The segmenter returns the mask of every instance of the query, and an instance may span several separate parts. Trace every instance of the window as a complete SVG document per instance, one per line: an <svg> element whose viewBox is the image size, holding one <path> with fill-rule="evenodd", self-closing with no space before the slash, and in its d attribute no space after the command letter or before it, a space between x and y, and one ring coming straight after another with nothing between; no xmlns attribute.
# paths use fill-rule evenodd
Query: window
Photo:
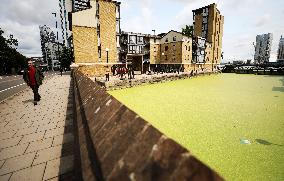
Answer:
<svg viewBox="0 0 284 181"><path fill-rule="evenodd" d="M101 50L100 46L98 50L99 56L100 59L101 57Z"/></svg>
<svg viewBox="0 0 284 181"><path fill-rule="evenodd" d="M176 47L177 46L173 45L173 50L176 51Z"/></svg>
<svg viewBox="0 0 284 181"><path fill-rule="evenodd" d="M143 37L138 37L138 43L143 43Z"/></svg>
<svg viewBox="0 0 284 181"><path fill-rule="evenodd" d="M134 44L136 44L136 36L134 35L130 35L129 38L129 43Z"/></svg>
<svg viewBox="0 0 284 181"><path fill-rule="evenodd" d="M188 46L188 51L190 51L190 46Z"/></svg>
<svg viewBox="0 0 284 181"><path fill-rule="evenodd" d="M168 46L165 46L165 51L168 51Z"/></svg>
<svg viewBox="0 0 284 181"><path fill-rule="evenodd" d="M165 55L165 60L167 60L167 55Z"/></svg>
<svg viewBox="0 0 284 181"><path fill-rule="evenodd" d="M166 38L165 42L168 42L168 38Z"/></svg>
<svg viewBox="0 0 284 181"><path fill-rule="evenodd" d="M177 36L173 37L173 41L176 41L176 37Z"/></svg>
<svg viewBox="0 0 284 181"><path fill-rule="evenodd" d="M185 50L187 50L187 46L185 44Z"/></svg>

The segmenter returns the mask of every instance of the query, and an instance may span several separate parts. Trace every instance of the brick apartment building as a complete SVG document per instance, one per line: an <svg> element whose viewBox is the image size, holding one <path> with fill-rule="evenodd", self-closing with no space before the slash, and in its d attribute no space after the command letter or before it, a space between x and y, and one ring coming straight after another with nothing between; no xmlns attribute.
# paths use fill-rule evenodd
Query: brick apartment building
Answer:
<svg viewBox="0 0 284 181"><path fill-rule="evenodd" d="M82 66L81 69L86 73L90 75L101 75L105 72L109 70L112 64L116 64L118 61L120 45L120 2L109 0L89 0L89 7L83 9L72 13L72 23L73 43L74 49L75 63Z"/></svg>

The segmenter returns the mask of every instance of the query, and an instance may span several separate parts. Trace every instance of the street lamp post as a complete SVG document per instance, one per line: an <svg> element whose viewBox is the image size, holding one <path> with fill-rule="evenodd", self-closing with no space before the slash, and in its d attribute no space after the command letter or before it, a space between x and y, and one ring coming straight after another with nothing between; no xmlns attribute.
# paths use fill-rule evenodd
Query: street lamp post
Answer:
<svg viewBox="0 0 284 181"><path fill-rule="evenodd" d="M106 48L107 58L107 64L108 62L108 56L109 48Z"/></svg>
<svg viewBox="0 0 284 181"><path fill-rule="evenodd" d="M56 13L51 13L55 16L56 24L56 32L57 46L56 58L59 62L59 47L58 32L58 27L57 23L58 25L56 17ZM52 69L54 72L53 62L52 64Z"/></svg>
<svg viewBox="0 0 284 181"><path fill-rule="evenodd" d="M109 70L108 63L108 56L109 48L106 48L107 58L106 64L107 62L106 69L106 75L105 73L106 77L106 81L109 81L109 72L108 68Z"/></svg>

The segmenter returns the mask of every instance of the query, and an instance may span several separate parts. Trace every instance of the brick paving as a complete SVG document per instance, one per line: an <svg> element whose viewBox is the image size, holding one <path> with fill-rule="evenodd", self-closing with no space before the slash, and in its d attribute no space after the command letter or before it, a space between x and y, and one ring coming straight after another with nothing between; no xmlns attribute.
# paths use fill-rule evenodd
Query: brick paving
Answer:
<svg viewBox="0 0 284 181"><path fill-rule="evenodd" d="M49 180L74 180L73 170L74 164L74 150L73 119L72 88L70 75L65 75L61 76L57 75L43 82L45 83L40 87L39 92L42 98L38 105L34 106L33 101L33 94L31 89L27 89L12 97L0 103L0 181L17 180L30 180L34 181Z"/></svg>

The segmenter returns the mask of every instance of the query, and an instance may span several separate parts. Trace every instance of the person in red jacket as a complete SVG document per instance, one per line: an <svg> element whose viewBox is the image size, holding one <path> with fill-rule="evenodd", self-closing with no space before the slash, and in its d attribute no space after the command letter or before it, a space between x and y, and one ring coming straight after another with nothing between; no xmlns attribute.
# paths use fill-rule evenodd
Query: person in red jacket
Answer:
<svg viewBox="0 0 284 181"><path fill-rule="evenodd" d="M41 97L38 92L39 87L42 83L42 81L44 77L41 71L35 67L33 66L33 62L30 58L28 61L28 69L25 70L24 73L23 77L28 86L30 86L33 91L34 95L34 105L37 105L37 102L40 101Z"/></svg>

